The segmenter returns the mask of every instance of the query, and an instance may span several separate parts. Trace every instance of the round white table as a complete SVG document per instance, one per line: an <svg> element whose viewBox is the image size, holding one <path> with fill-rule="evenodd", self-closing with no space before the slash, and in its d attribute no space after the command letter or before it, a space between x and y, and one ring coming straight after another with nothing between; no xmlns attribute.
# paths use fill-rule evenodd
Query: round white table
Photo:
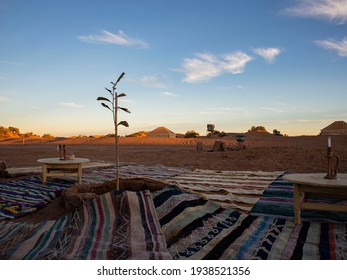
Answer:
<svg viewBox="0 0 347 280"><path fill-rule="evenodd" d="M347 212L347 206L342 204L315 203L306 201L307 197L335 198L347 199L347 174L338 174L336 179L328 179L324 178L326 174L320 173L312 173L310 174L290 174L283 176L283 179L294 184L294 218L295 224L301 224L301 210L303 209Z"/></svg>
<svg viewBox="0 0 347 280"><path fill-rule="evenodd" d="M82 164L85 163L90 162L90 160L85 158L76 158L68 160L61 160L58 158L43 158L36 161L42 164L42 170L43 184L45 184L48 177L58 177L73 176L77 176L79 184L82 180Z"/></svg>

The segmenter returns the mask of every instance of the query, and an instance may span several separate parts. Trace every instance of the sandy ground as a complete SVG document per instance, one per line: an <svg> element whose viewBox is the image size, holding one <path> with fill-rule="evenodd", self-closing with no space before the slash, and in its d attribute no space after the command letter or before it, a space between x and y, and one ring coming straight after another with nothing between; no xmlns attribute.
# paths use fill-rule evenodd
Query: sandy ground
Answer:
<svg viewBox="0 0 347 280"><path fill-rule="evenodd" d="M233 148L238 147L234 137L211 139L188 139L120 138L120 161L151 165L159 164L176 167L187 167L218 170L250 170L304 172L326 172L326 161L324 157L326 153L327 136L280 137L265 133L247 133L245 144L246 149L242 151L234 151ZM35 140L27 140L23 144L21 139L0 139L0 160L4 160L9 168L15 167L38 166L37 159L48 157L58 157L57 144L67 144L67 153L72 153L77 157L84 157L94 161L114 161L114 139L110 138L95 139L91 138L77 138L75 139ZM340 157L339 172L347 173L347 136L332 136L332 144L334 153ZM230 150L223 152L210 152L216 140L223 141ZM196 148L199 141L203 142L203 152L197 152Z"/></svg>
<svg viewBox="0 0 347 280"><path fill-rule="evenodd" d="M161 164L166 166L221 170L266 171L285 171L301 173L326 173L326 158L327 136L311 136L289 137L275 136L267 133L254 132L246 134L245 150L239 151L233 150L238 146L234 136L223 138L213 139L209 138L189 139L120 138L120 161L125 163L129 162L150 165ZM110 138L77 138L75 139L56 139L50 140L34 139L22 141L22 139L0 139L0 161L4 160L9 168L18 167L39 166L36 159L48 157L58 157L57 144L66 144L68 153L72 153L77 157L84 157L94 161L114 161L114 139ZM334 153L339 157L340 162L338 170L339 173L347 173L347 136L332 136L332 145ZM58 201L53 201L50 205L34 214L39 216L39 220L54 218L65 213ZM228 150L224 152L210 152L216 140L225 142ZM197 152L197 144L200 140L203 144L203 152ZM30 221L30 217L19 219Z"/></svg>

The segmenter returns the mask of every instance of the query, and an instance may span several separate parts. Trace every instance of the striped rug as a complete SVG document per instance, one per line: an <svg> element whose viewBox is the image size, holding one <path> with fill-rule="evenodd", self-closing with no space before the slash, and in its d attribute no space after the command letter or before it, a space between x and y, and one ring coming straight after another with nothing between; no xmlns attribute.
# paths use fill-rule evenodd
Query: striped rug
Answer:
<svg viewBox="0 0 347 280"><path fill-rule="evenodd" d="M120 166L119 173L121 178L144 178L153 179L161 181L165 181L173 177L181 174L190 170L188 168L174 167L169 167L158 164L159 165L151 165L129 164L121 164ZM89 173L83 174L83 181L86 183L102 183L106 181L112 180L116 178L116 172L115 167L109 167L107 168L94 170Z"/></svg>
<svg viewBox="0 0 347 280"><path fill-rule="evenodd" d="M284 172L272 172L250 171L220 171L196 169L196 170L183 173L168 180L169 183L174 184L190 192L199 194L207 199L215 202L224 207L240 211L249 212L271 182Z"/></svg>
<svg viewBox="0 0 347 280"><path fill-rule="evenodd" d="M117 193L109 192L84 205L73 213L56 221L48 221L37 224L6 222L0 222L0 259L6 260L11 259L34 259L38 260L55 259L81 259L86 260L97 259L101 260L112 259L172 259L171 255L166 251L166 243L157 219L150 192L123 192Z"/></svg>
<svg viewBox="0 0 347 280"><path fill-rule="evenodd" d="M32 176L32 177L24 179L5 182L0 182L0 220L9 219L13 219L33 212L47 205L50 201L59 196L62 190L71 186L75 181L60 179L55 179L49 178L46 185L42 185L42 178L39 176Z"/></svg>
<svg viewBox="0 0 347 280"><path fill-rule="evenodd" d="M294 213L293 188L293 184L282 179L283 175L281 175L272 182L264 192L261 197L252 208L251 213L255 215L263 215L281 218L293 218ZM311 221L332 222L347 222L347 213L326 211L308 210L302 210L301 216L303 220ZM312 198L307 201L321 203L323 204L328 202L333 203L343 204L347 205L347 200L335 199Z"/></svg>
<svg viewBox="0 0 347 280"><path fill-rule="evenodd" d="M285 219L266 216L256 216L249 214L243 214L237 211L223 208L213 202L203 199L198 195L185 192L176 187L170 187L154 193L153 198L160 224L170 252L174 259L193 259L197 260L210 259L250 260L255 259L287 260L292 259L307 259L311 260L324 259L347 259L347 223L329 223L305 222L298 226L295 226L292 219Z"/></svg>
<svg viewBox="0 0 347 280"><path fill-rule="evenodd" d="M9 219L13 219L34 212L43 207L52 200L59 196L64 189L70 187L77 182L75 177L67 177L63 179L59 178L47 178L47 185L42 185L42 176L32 176L25 179L4 182L0 182L0 220ZM168 167L161 165L150 166L133 164L122 164L120 168L120 177L125 178L149 178L163 181L187 171L187 168L172 167ZM116 178L115 167L108 167L106 168L100 168L92 170L83 174L83 183L102 183Z"/></svg>

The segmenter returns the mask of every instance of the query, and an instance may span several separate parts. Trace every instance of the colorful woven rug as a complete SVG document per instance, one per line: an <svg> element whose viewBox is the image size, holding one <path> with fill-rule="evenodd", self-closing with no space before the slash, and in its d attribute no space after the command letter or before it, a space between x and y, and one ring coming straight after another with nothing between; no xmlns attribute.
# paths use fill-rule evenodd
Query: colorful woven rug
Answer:
<svg viewBox="0 0 347 280"><path fill-rule="evenodd" d="M159 224L153 204L152 198L149 192L122 192L117 195L112 191L93 200L71 214L56 221L48 221L37 224L6 222L0 222L0 259L34 259L38 260L55 259L97 259L101 260L112 259L172 259L171 255L166 251L166 243Z"/></svg>
<svg viewBox="0 0 347 280"><path fill-rule="evenodd" d="M63 179L59 178L48 178L46 185L42 185L42 176L33 176L27 179L10 181L3 183L0 182L0 220L7 219L13 219L33 212L43 207L52 200L60 195L63 189L71 187L72 185L76 183L76 178L68 177ZM148 166L133 164L123 164L120 168L120 176L123 178L134 178L138 177L155 179L163 181L167 179L187 171L189 169L183 168L168 167L161 165ZM89 172L85 172L82 179L83 183L102 183L116 178L115 167L108 167L95 169Z"/></svg>
<svg viewBox="0 0 347 280"><path fill-rule="evenodd" d="M179 186L190 192L199 194L209 200L213 201L226 208L230 208L235 210L249 212L271 182L284 172L240 171L220 171L196 169L171 178L168 182Z"/></svg>
<svg viewBox="0 0 347 280"><path fill-rule="evenodd" d="M347 259L347 223L329 223L305 222L298 226L295 226L292 219L275 218L267 216L256 216L249 214L243 214L237 211L220 207L217 203L206 200L199 195L185 192L176 187L170 187L153 194L154 205L158 214L158 218L170 252L174 259L228 259L241 260L264 259L280 260L299 259Z"/></svg>
<svg viewBox="0 0 347 280"><path fill-rule="evenodd" d="M70 187L74 182L74 181L58 179L53 179L49 178L46 185L42 185L42 178L39 176L32 176L32 177L25 179L14 181L0 182L0 220L7 219L12 219L35 211L47 205L50 201L59 196L63 189Z"/></svg>
<svg viewBox="0 0 347 280"><path fill-rule="evenodd" d="M283 174L278 177L270 184L261 197L254 206L251 211L252 214L257 215L263 215L275 217L288 218L292 218L294 214L293 201L293 184L289 182L283 180ZM327 222L335 221L336 222L347 222L347 213L326 211L308 210L302 210L301 215L302 219L310 221L314 220L318 221ZM334 203L347 204L347 200L330 199L326 199L313 198L307 200L313 202L311 201L322 203Z"/></svg>
<svg viewBox="0 0 347 280"><path fill-rule="evenodd" d="M181 174L188 171L190 170L186 168L176 167L169 167L161 165L155 165L151 166L147 165L131 164L121 164L120 166L119 173L121 178L146 178L159 180L164 181L170 178ZM116 178L116 174L115 167L109 167L107 168L94 170L89 173L83 174L83 182L88 183L102 183L106 181L112 180Z"/></svg>

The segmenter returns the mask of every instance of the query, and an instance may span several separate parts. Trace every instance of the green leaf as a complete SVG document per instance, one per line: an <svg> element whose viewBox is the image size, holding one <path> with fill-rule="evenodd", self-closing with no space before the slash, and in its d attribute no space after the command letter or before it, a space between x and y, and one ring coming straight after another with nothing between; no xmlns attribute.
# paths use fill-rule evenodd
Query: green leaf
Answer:
<svg viewBox="0 0 347 280"><path fill-rule="evenodd" d="M105 88L108 92L112 94L112 91L109 89L105 87Z"/></svg>
<svg viewBox="0 0 347 280"><path fill-rule="evenodd" d="M116 86L120 80L124 77L125 73L123 72L118 78L115 84Z"/></svg>
<svg viewBox="0 0 347 280"><path fill-rule="evenodd" d="M125 97L127 95L124 93L120 93L122 94L117 95L117 97Z"/></svg>
<svg viewBox="0 0 347 280"><path fill-rule="evenodd" d="M98 97L97 100L100 101L107 101L111 103L112 102L108 99L104 97Z"/></svg>
<svg viewBox="0 0 347 280"><path fill-rule="evenodd" d="M120 109L128 113L130 113L130 112L127 108L121 107L117 107Z"/></svg>
<svg viewBox="0 0 347 280"><path fill-rule="evenodd" d="M129 127L129 123L128 125L127 121L122 121L118 123L117 126L122 125L126 127Z"/></svg>
<svg viewBox="0 0 347 280"><path fill-rule="evenodd" d="M109 106L104 103L101 103L102 106L105 107L111 111L112 111Z"/></svg>

